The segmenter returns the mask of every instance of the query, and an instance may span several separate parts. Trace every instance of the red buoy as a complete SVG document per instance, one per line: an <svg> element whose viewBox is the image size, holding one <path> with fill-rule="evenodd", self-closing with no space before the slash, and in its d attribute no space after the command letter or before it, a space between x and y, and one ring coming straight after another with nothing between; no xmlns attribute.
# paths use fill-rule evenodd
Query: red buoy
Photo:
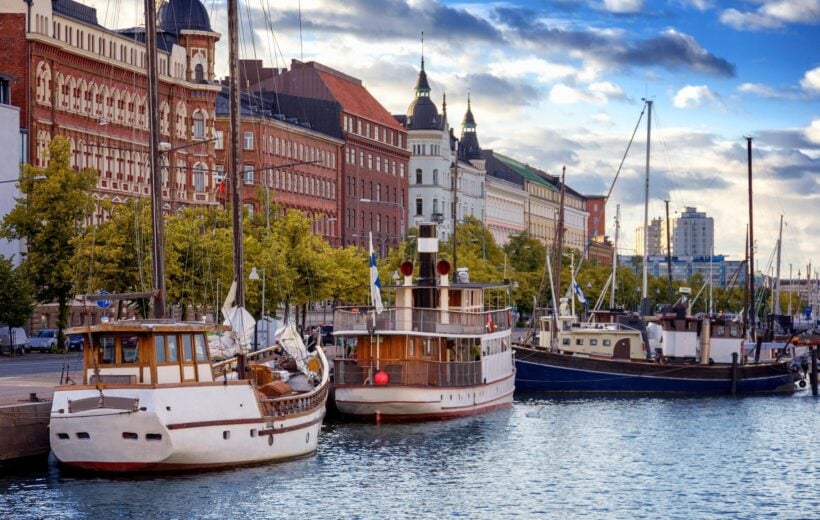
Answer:
<svg viewBox="0 0 820 520"><path fill-rule="evenodd" d="M374 381L375 385L387 385L389 381L389 377L387 373L383 371L379 370L374 376Z"/></svg>

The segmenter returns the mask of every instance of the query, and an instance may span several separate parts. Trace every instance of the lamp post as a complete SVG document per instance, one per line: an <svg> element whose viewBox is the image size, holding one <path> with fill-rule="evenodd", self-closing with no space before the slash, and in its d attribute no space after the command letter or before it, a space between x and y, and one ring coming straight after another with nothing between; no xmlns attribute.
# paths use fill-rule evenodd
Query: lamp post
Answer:
<svg viewBox="0 0 820 520"><path fill-rule="evenodd" d="M266 277L266 269L261 267L262 277L261 275L262 285L261 310L261 319L265 320L266 330L265 339L266 343L270 344L269 331L269 323L265 316L265 299ZM256 267L252 267L252 270L249 276L250 280L258 281L260 278L258 271ZM258 350L258 342L257 338L258 322L255 326L254 335L254 350Z"/></svg>

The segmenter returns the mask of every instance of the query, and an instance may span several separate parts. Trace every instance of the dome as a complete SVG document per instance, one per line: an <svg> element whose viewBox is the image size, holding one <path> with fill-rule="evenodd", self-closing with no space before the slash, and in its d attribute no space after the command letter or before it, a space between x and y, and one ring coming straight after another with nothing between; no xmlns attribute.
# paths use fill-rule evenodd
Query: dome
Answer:
<svg viewBox="0 0 820 520"><path fill-rule="evenodd" d="M407 109L408 124L408 128L416 130L427 129L441 129L441 119L438 113L437 107L429 97L416 97Z"/></svg>
<svg viewBox="0 0 820 520"><path fill-rule="evenodd" d="M168 0L162 4L159 10L158 21L159 28L166 32L177 33L183 30L192 30L212 32L208 13L203 4L198 0Z"/></svg>

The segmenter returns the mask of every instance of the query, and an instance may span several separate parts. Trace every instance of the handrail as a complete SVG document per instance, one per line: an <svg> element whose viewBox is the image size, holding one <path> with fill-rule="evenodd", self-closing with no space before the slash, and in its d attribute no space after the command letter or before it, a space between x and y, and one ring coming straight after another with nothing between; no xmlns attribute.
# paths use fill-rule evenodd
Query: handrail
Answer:
<svg viewBox="0 0 820 520"><path fill-rule="evenodd" d="M511 329L512 325L511 309L509 307L473 312L451 310L408 307L387 308L380 314L374 314L371 307L347 307L334 309L334 327L336 331L368 331L417 332L463 334L480 334Z"/></svg>
<svg viewBox="0 0 820 520"><path fill-rule="evenodd" d="M356 360L344 359L336 359L334 367L334 382L338 385L374 385L374 377L377 371L383 371L387 376L387 385L431 386L436 387L473 386L482 383L482 361L445 362L422 360L380 360L378 370L373 364L359 365Z"/></svg>

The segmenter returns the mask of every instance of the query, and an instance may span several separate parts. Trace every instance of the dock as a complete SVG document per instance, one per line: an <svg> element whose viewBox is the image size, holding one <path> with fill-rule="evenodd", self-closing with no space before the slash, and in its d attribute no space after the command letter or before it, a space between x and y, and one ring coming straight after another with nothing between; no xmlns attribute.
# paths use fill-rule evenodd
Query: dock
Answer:
<svg viewBox="0 0 820 520"><path fill-rule="evenodd" d="M50 396L39 397L37 393L32 393L25 399L3 398L0 402L0 464L6 463L20 459L39 456L47 456L50 450L48 428L51 404Z"/></svg>

